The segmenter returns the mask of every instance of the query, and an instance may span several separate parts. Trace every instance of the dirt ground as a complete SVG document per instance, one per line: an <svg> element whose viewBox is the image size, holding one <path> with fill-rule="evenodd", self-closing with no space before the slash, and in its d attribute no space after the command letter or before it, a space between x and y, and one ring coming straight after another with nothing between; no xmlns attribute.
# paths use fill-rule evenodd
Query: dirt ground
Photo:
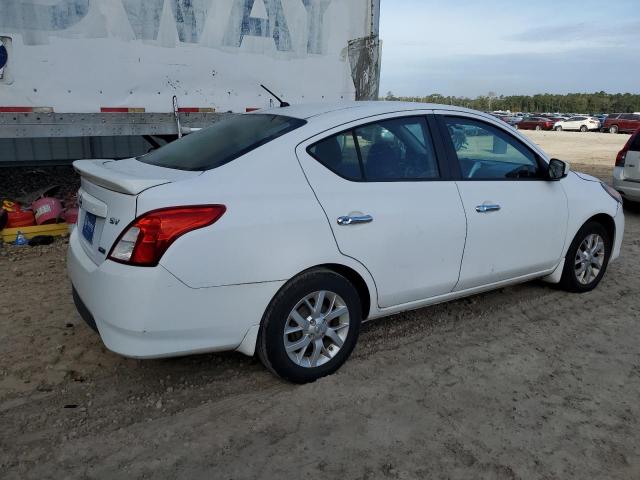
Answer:
<svg viewBox="0 0 640 480"><path fill-rule="evenodd" d="M640 212L629 209L621 259L612 264L599 288L586 295L571 295L534 282L365 324L355 354L337 374L306 386L292 386L273 377L254 359L233 353L150 361L129 360L109 352L75 312L65 271L65 241L44 247L0 247L0 478L137 478L280 479L284 478L413 479L441 478L548 479L640 479ZM555 155L573 162L573 167L608 178L616 151L627 139L623 135L532 133L533 138Z"/></svg>

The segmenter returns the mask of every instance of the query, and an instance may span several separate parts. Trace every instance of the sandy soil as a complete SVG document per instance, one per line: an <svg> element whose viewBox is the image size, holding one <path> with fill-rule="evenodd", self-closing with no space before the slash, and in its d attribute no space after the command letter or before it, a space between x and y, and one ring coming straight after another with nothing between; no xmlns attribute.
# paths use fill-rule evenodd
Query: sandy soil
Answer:
<svg viewBox="0 0 640 480"><path fill-rule="evenodd" d="M586 295L571 295L539 283L530 283L366 324L353 356L337 374L307 386L291 386L268 374L256 360L234 353L152 361L128 360L109 352L75 312L64 268L65 241L41 248L0 247L0 478L222 478L226 479L335 478L466 478L623 479L640 478L640 275L640 213L629 210L622 257L613 264L598 289ZM565 159L574 149L550 134L531 135ZM607 136L617 141L589 161L610 164L623 137ZM588 171L609 176L611 169L602 166Z"/></svg>
<svg viewBox="0 0 640 480"><path fill-rule="evenodd" d="M630 135L624 134L613 135L606 133L593 132L587 133L573 132L537 131L521 131L539 145L552 157L568 161L572 166L576 164L585 165L600 165L613 167L617 153L629 139Z"/></svg>

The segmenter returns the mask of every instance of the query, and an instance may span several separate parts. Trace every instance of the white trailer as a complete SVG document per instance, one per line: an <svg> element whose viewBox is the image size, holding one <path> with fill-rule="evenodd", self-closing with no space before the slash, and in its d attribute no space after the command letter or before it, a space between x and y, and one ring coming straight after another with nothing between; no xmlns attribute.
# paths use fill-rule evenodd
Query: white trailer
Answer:
<svg viewBox="0 0 640 480"><path fill-rule="evenodd" d="M145 147L142 136L153 144L153 138L169 138L212 123L224 112L239 112L272 106L275 99L259 86L264 84L289 103L369 99L378 97L380 40L378 36L379 0L0 0L0 162L11 163L68 160L98 156L129 156L130 151ZM64 151L70 141L74 151Z"/></svg>

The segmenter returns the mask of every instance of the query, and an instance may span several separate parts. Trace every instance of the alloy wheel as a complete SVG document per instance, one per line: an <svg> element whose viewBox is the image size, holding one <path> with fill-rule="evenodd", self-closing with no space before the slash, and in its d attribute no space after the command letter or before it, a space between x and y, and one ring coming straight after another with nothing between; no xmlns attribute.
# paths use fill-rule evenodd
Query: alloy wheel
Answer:
<svg viewBox="0 0 640 480"><path fill-rule="evenodd" d="M598 276L604 265L605 253L605 244L603 239L599 234L591 233L582 242L577 250L574 262L574 270L577 281L583 285L587 285L593 282Z"/></svg>
<svg viewBox="0 0 640 480"><path fill-rule="evenodd" d="M331 291L321 290L308 295L298 302L289 314L285 326L283 337L285 349L289 358L297 365L308 368L313 368L323 365L336 356L343 346L349 331L349 310L343 298Z"/></svg>

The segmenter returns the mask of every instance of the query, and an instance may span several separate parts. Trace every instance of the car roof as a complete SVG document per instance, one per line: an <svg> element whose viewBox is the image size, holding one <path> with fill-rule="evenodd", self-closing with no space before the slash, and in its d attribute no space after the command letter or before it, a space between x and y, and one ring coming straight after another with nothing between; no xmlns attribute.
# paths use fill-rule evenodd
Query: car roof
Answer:
<svg viewBox="0 0 640 480"><path fill-rule="evenodd" d="M386 101L347 101L336 103L322 103L293 105L288 107L275 108L257 111L255 113L264 113L282 115L307 120L314 119L326 116L330 114L340 112L340 116L347 121L351 118L354 120L365 117L377 115L407 111L442 109L465 112L482 113L477 111L459 107L427 103Z"/></svg>

